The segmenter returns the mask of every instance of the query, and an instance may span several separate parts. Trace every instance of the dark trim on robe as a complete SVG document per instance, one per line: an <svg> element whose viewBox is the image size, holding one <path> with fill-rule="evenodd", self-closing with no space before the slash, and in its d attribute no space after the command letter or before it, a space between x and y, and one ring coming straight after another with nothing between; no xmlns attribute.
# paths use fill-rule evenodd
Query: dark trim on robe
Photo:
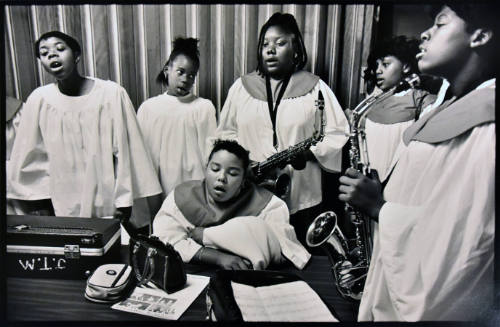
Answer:
<svg viewBox="0 0 500 327"><path fill-rule="evenodd" d="M216 217L216 214L210 208L206 197L205 180L188 181L177 186L174 190L174 201L186 219L194 225L200 227L208 227L221 224L234 217L247 216L258 216L271 200L273 193L252 183L241 191L239 195L224 209L224 214L220 217Z"/></svg>
<svg viewBox="0 0 500 327"><path fill-rule="evenodd" d="M421 104L421 109L432 103L436 100L437 96L422 90L414 89L401 96L391 96L380 103L375 104L376 107L371 110L367 115L367 118L376 123L383 124L394 124L409 121L414 119L418 108L417 107L420 102Z"/></svg>
<svg viewBox="0 0 500 327"><path fill-rule="evenodd" d="M282 99L296 98L308 94L317 84L319 80L319 77L309 72L301 70L293 73L285 91ZM255 71L251 73L243 76L241 78L243 86L248 93L254 98L267 102L266 83L265 78Z"/></svg>
<svg viewBox="0 0 500 327"><path fill-rule="evenodd" d="M462 134L479 125L495 121L495 88L488 87L486 88L476 89L454 102L448 101L425 116L409 127L404 133L403 140L406 145L412 140L428 143L438 143L450 140Z"/></svg>

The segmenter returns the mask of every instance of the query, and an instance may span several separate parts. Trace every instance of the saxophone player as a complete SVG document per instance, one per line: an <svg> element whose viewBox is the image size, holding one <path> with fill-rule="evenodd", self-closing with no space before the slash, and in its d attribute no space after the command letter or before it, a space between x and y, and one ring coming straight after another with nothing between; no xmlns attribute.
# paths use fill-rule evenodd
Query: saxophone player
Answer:
<svg viewBox="0 0 500 327"><path fill-rule="evenodd" d="M292 14L274 13L261 28L257 52L257 70L236 80L229 90L216 131L215 138L234 139L250 151L251 160L260 162L299 143L312 136L316 129L315 125L317 113L315 103L320 90L324 96L324 137L322 141L290 159L288 167L291 181L289 196L286 200L291 215L290 222L294 227L298 238L304 245L306 230L312 221L322 210L322 170L330 172L340 172L342 148L347 141L348 122L336 97L330 88L317 76L304 70L307 60L307 55L302 35Z"/></svg>
<svg viewBox="0 0 500 327"><path fill-rule="evenodd" d="M404 132L403 139L404 144L397 163L383 192L379 179L366 177L354 169L348 169L340 179L339 199L364 212L377 222L374 238L374 246L368 275L360 305L358 321L474 320L485 316L493 300L493 260L495 203L495 85L496 61L494 57L498 40L498 22L492 5L468 4L451 4L433 7L434 24L421 34L420 52L416 55L421 73L444 77L449 83L448 96L441 105L419 119Z"/></svg>
<svg viewBox="0 0 500 327"><path fill-rule="evenodd" d="M436 99L435 95L420 88L409 88L396 93L380 102L375 103L367 115L365 128L369 165L377 171L383 183L391 169L394 157L400 143L404 131L417 117L422 109L433 103ZM419 42L415 39L410 39L404 36L398 36L378 43L368 56L367 67L364 73L364 78L367 84L373 84L375 88L372 94L380 92L389 92L406 78L419 73L416 56L419 51L418 46Z"/></svg>

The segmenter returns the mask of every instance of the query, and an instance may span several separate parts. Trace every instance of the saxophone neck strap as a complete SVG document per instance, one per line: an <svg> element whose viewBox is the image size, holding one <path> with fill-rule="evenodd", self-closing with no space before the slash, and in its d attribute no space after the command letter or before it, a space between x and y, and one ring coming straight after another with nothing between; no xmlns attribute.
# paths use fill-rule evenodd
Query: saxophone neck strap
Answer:
<svg viewBox="0 0 500 327"><path fill-rule="evenodd" d="M273 96L271 86L270 77L266 75L266 92L269 111L273 129L273 147L277 147L276 121L278 107L284 94L291 77L292 76L287 76L283 81L283 83L279 91L276 99L276 103L273 102Z"/></svg>

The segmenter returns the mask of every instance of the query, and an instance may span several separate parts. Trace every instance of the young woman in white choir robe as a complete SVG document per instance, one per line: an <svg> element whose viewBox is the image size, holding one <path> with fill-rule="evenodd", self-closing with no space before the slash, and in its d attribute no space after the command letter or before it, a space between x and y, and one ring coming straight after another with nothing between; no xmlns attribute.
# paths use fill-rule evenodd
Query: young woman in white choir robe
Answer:
<svg viewBox="0 0 500 327"><path fill-rule="evenodd" d="M396 93L382 101L376 102L367 114L365 128L369 163L371 168L376 170L381 181L384 182L393 167L397 149L402 141L402 134L418 117L422 109L434 103L437 96L419 88L413 89L409 88ZM409 39L404 36L398 36L381 42L374 47L367 60L367 68L364 73L365 80L372 83L376 86L375 95L389 91L410 75L419 73L415 56L418 52L418 41Z"/></svg>
<svg viewBox="0 0 500 327"><path fill-rule="evenodd" d="M250 151L251 160L259 162L312 136L319 128L320 114L315 105L320 90L323 94L325 102L324 117L325 127L323 140L301 155L290 159L290 165L286 167L291 177L291 187L287 202L291 215L290 221L296 230L298 239L305 244L305 232L312 221L322 210L322 169L329 172L339 172L341 168L341 149L347 140L348 122L337 99L330 88L317 76L303 70L307 61L307 56L302 37L294 17L289 14L276 13L265 23L260 32L257 54L258 58L258 66L256 71L238 78L231 87L222 110L215 137L235 139Z"/></svg>
<svg viewBox="0 0 500 327"><path fill-rule="evenodd" d="M45 70L55 78L56 82L35 89L28 98L23 109L23 115L10 156L7 197L28 202L31 214L49 214L52 206L56 216L92 217L129 216L134 199L153 196L161 192L161 188L142 139L133 106L124 88L114 82L80 75L76 66L82 55L80 45L75 39L59 31L52 31L42 35L35 43L35 52Z"/></svg>
<svg viewBox="0 0 500 327"><path fill-rule="evenodd" d="M372 258L359 310L359 321L402 321L443 320L448 321L486 319L494 301L495 171L496 128L495 123L495 90L499 29L495 9L485 4L451 4L437 6L434 11L434 25L421 34L420 51L417 56L419 69L424 73L442 77L449 82L449 96L441 105L422 117L403 134L404 147L382 195L380 181L366 177L351 168L340 179L340 198L361 210L378 222L375 232Z"/></svg>
<svg viewBox="0 0 500 327"><path fill-rule="evenodd" d="M154 167L158 174L162 188L163 199L178 185L186 181L203 179L206 156L205 147L207 138L213 135L216 127L215 108L210 100L195 96L191 92L200 64L196 38L177 38L174 42L172 53L158 76L157 80L166 85L167 89L165 93L146 100L138 109L138 119L144 139L152 159Z"/></svg>

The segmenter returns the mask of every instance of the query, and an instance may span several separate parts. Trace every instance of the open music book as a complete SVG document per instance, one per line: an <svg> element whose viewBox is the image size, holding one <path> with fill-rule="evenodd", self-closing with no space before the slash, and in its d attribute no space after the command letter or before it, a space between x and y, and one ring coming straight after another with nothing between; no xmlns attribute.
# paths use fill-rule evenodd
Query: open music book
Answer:
<svg viewBox="0 0 500 327"><path fill-rule="evenodd" d="M338 322L316 292L304 281L296 281L292 282L278 284L267 286L255 287L234 282L231 283L235 299L242 314L244 321L276 321L297 322L301 321L314 322Z"/></svg>

